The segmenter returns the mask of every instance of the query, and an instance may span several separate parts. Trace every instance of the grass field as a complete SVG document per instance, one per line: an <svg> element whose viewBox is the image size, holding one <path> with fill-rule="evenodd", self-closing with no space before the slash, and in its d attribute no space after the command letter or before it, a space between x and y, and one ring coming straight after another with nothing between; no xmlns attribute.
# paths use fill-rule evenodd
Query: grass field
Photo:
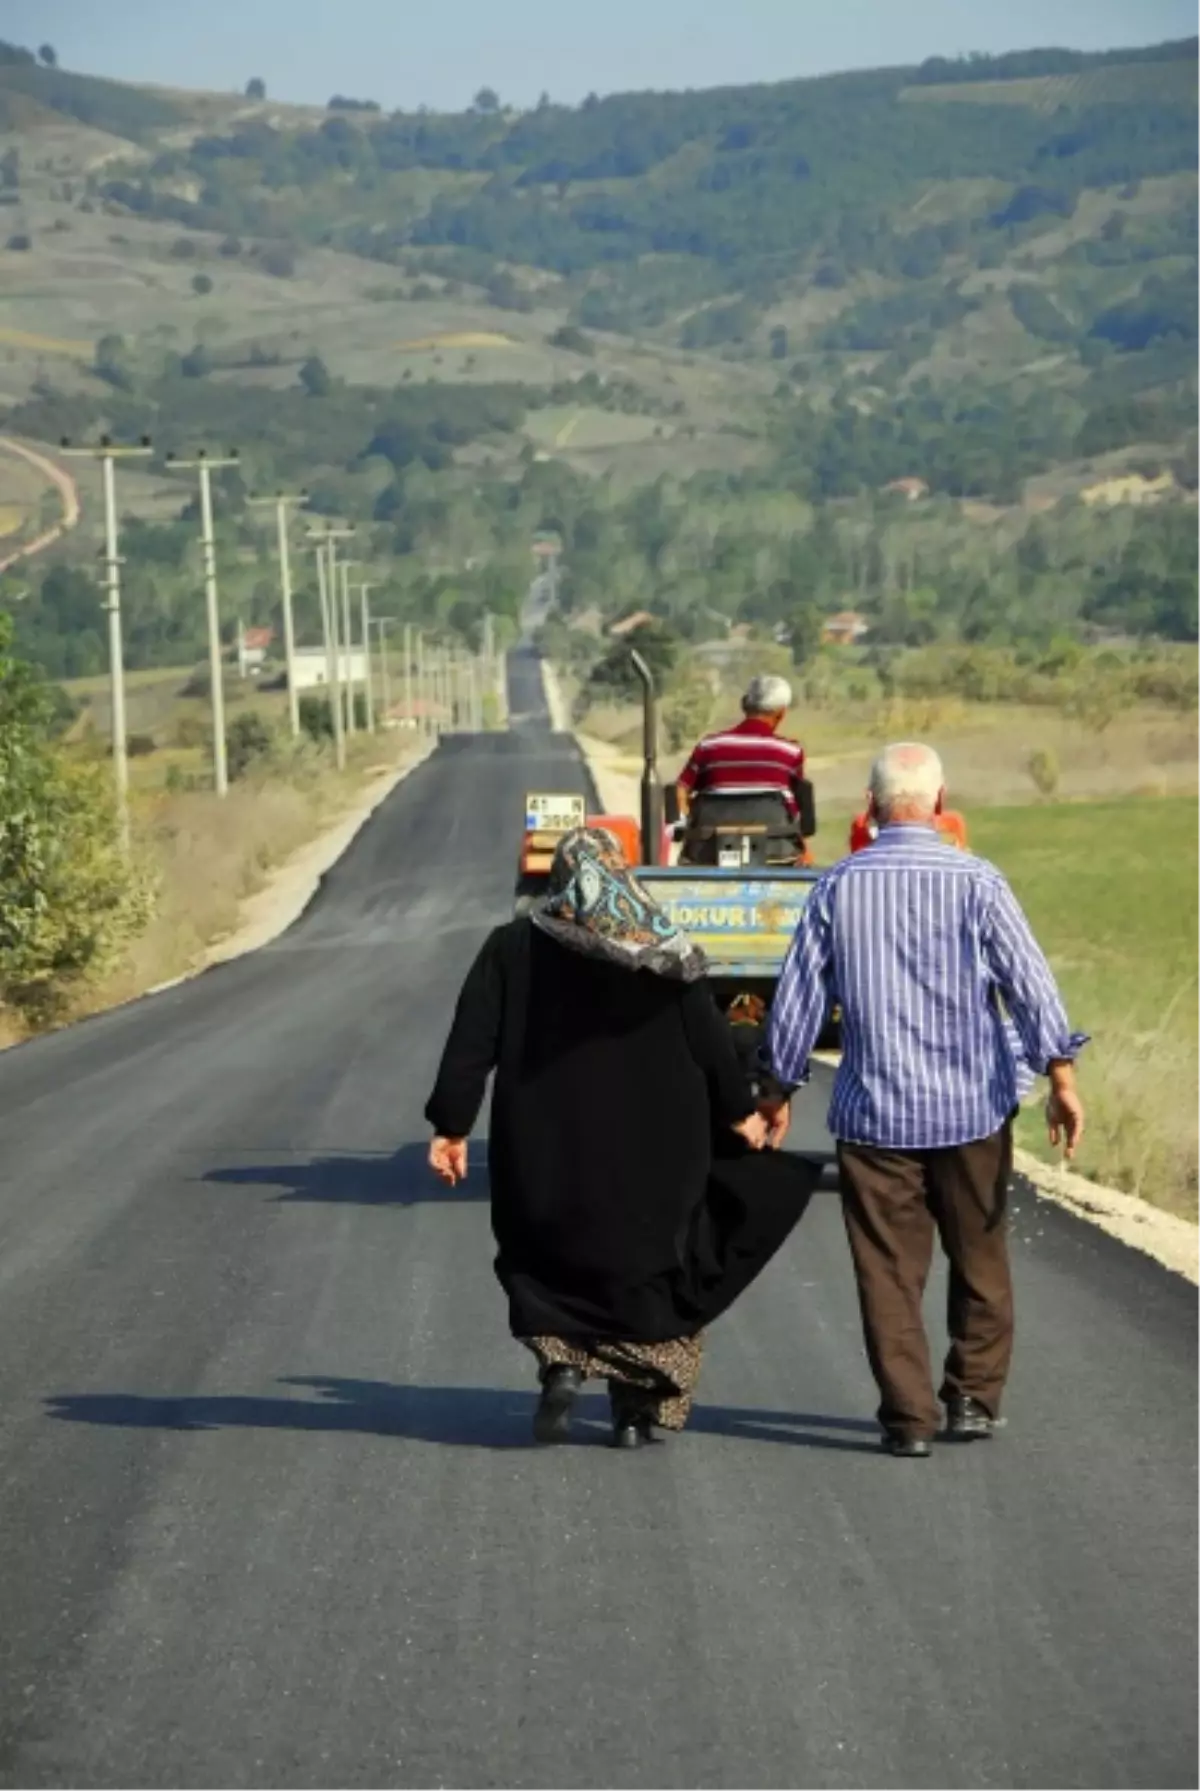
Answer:
<svg viewBox="0 0 1200 1791"><path fill-rule="evenodd" d="M972 846L1004 869L1057 973L1075 1026L1093 1035L1080 1064L1081 1086L1088 1105L1088 1131L1077 1166L1085 1173L1195 1218L1197 1193L1197 822L1195 804L1187 799L1133 801L986 809L971 818ZM1040 1116L1031 1113L1022 1119L1023 1143L1044 1150Z"/></svg>
<svg viewBox="0 0 1200 1791"><path fill-rule="evenodd" d="M60 338L12 328L0 326L0 346L21 349L37 354L63 355L78 358L91 358L94 346L90 341Z"/></svg>

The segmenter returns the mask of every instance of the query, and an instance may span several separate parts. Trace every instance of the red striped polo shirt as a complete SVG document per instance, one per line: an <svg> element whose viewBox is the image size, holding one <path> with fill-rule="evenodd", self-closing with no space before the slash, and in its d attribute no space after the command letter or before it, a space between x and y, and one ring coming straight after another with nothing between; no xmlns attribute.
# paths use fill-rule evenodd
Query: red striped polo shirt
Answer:
<svg viewBox="0 0 1200 1791"><path fill-rule="evenodd" d="M768 723L750 716L732 729L704 737L695 747L677 782L693 794L713 793L727 795L783 792L791 816L798 814L797 787L804 774L805 758L801 744L774 733Z"/></svg>

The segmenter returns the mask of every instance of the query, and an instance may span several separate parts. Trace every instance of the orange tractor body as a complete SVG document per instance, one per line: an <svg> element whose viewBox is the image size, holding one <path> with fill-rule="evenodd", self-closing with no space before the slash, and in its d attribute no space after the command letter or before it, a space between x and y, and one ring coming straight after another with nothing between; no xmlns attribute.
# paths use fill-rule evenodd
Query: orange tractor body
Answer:
<svg viewBox="0 0 1200 1791"><path fill-rule="evenodd" d="M936 826L945 843L959 849L966 850L968 845L966 824L963 816L956 811L946 811L936 817ZM855 816L851 825L849 844L850 853L855 853L869 846L877 836L877 828L867 812Z"/></svg>

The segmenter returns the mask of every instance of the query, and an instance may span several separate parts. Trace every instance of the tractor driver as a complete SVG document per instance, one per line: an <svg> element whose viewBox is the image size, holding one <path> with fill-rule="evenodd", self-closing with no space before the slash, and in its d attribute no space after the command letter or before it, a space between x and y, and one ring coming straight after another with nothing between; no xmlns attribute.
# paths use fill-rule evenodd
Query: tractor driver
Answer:
<svg viewBox="0 0 1200 1791"><path fill-rule="evenodd" d="M753 677L742 699L744 719L733 728L706 736L698 742L677 780L680 814L698 821L705 796L731 801L725 814L740 821L758 819L765 798L769 807L782 801L789 819L796 823L797 835L813 832L811 791L804 778L805 756L801 744L778 733L794 698L788 681L777 675L766 673Z"/></svg>

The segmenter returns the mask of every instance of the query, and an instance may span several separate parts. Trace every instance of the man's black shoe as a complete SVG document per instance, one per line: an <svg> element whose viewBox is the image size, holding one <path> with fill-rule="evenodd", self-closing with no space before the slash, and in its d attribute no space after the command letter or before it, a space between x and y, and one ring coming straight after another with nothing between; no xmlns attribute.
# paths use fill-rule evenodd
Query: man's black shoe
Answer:
<svg viewBox="0 0 1200 1791"><path fill-rule="evenodd" d="M541 1397L533 1419L533 1432L535 1441L540 1444L562 1443L568 1440L572 1405L584 1379L582 1371L572 1365L554 1364L546 1370L543 1379Z"/></svg>
<svg viewBox="0 0 1200 1791"><path fill-rule="evenodd" d="M972 1440L991 1437L995 1428L995 1421L982 1404L970 1396L956 1395L947 1400L947 1435L953 1440Z"/></svg>
<svg viewBox="0 0 1200 1791"><path fill-rule="evenodd" d="M887 1431L882 1440L882 1448L889 1454L897 1457L916 1459L929 1457L931 1453L930 1440L924 1437L909 1435L901 1432Z"/></svg>

